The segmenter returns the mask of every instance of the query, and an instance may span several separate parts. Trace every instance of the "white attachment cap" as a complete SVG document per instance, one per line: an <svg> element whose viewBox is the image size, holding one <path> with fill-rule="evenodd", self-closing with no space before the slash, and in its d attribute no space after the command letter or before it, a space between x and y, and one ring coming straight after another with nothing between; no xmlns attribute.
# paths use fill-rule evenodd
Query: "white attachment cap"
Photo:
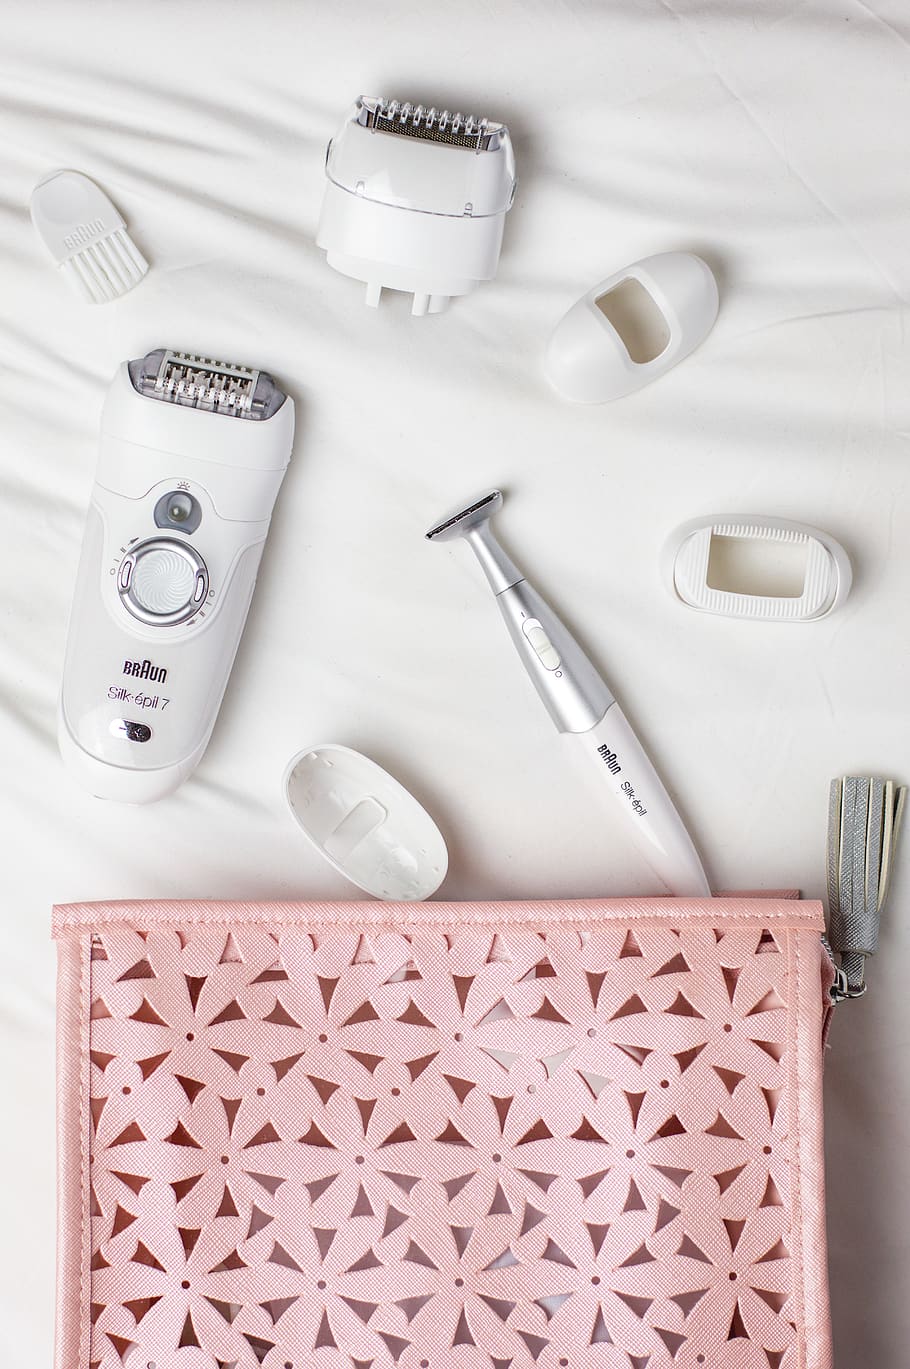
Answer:
<svg viewBox="0 0 910 1369"><path fill-rule="evenodd" d="M667 539L662 558L663 577L670 591L678 601L698 611L731 617L786 622L814 621L827 615L846 599L853 581L848 553L832 536L808 525L763 515L720 515L694 520L681 526Z"/></svg>
<svg viewBox="0 0 910 1369"><path fill-rule="evenodd" d="M564 316L550 337L544 367L550 383L567 399L581 403L600 403L620 398L656 380L697 348L711 330L718 312L718 289L709 265L692 253L674 252L655 255L629 265L591 288Z"/></svg>
<svg viewBox="0 0 910 1369"><path fill-rule="evenodd" d="M290 762L284 779L287 801L299 827L335 870L376 898L398 902L424 900L434 893L444 879L449 865L446 844L435 822L407 789L370 759L342 745L326 744L302 751Z"/></svg>
<svg viewBox="0 0 910 1369"><path fill-rule="evenodd" d="M377 306L383 287L414 294L413 314L441 311L451 297L465 294L496 274L505 215L512 202L516 183L512 144L506 125L433 108L362 96L327 147L325 195L316 239L333 269L366 283L366 304Z"/></svg>
<svg viewBox="0 0 910 1369"><path fill-rule="evenodd" d="M36 186L31 196L30 211L34 227L71 287L91 303L101 303L115 299L135 286L148 271L148 264L128 234L124 220L106 194L89 178L77 171L63 170L54 173Z"/></svg>

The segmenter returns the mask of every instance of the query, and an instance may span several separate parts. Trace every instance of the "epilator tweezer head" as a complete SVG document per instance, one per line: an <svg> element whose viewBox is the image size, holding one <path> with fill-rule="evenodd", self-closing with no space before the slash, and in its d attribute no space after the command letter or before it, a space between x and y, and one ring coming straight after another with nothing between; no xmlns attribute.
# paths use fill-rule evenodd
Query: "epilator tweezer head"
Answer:
<svg viewBox="0 0 910 1369"><path fill-rule="evenodd" d="M171 351L161 348L129 363L129 373L134 388L141 394L157 400L245 419L261 420L271 418L287 398L268 373L188 353Z"/></svg>

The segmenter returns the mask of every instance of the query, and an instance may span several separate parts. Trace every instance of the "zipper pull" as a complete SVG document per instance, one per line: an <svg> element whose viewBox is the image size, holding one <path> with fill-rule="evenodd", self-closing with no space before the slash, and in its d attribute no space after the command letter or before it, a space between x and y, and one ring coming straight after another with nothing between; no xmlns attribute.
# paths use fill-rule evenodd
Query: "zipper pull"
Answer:
<svg viewBox="0 0 910 1369"><path fill-rule="evenodd" d="M841 959L830 994L834 1003L861 996L866 992L865 959L877 951L881 915L890 881L898 832L908 790L892 781L869 777L848 776L831 781L829 800L827 870L828 914L828 945Z"/></svg>

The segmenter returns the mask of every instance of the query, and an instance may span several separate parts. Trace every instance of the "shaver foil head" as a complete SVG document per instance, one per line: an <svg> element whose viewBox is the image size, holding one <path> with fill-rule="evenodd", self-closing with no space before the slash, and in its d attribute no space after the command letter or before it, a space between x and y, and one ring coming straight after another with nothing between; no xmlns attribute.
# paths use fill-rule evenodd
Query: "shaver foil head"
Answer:
<svg viewBox="0 0 910 1369"><path fill-rule="evenodd" d="M362 126L397 135L421 139L443 145L468 149L472 151L498 151L509 132L504 125L472 114L465 115L395 100L386 100L379 97L361 97L358 103L358 121Z"/></svg>

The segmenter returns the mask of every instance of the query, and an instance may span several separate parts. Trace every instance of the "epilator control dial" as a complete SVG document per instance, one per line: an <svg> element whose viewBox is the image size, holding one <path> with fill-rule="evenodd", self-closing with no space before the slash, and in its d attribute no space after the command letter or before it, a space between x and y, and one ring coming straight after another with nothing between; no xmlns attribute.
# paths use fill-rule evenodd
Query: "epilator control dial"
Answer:
<svg viewBox="0 0 910 1369"><path fill-rule="evenodd" d="M134 617L147 624L155 626L175 625L193 616L204 601L208 592L208 572L204 560L190 545L172 538L153 538L138 544L125 556L118 569L117 586L122 603Z"/></svg>

